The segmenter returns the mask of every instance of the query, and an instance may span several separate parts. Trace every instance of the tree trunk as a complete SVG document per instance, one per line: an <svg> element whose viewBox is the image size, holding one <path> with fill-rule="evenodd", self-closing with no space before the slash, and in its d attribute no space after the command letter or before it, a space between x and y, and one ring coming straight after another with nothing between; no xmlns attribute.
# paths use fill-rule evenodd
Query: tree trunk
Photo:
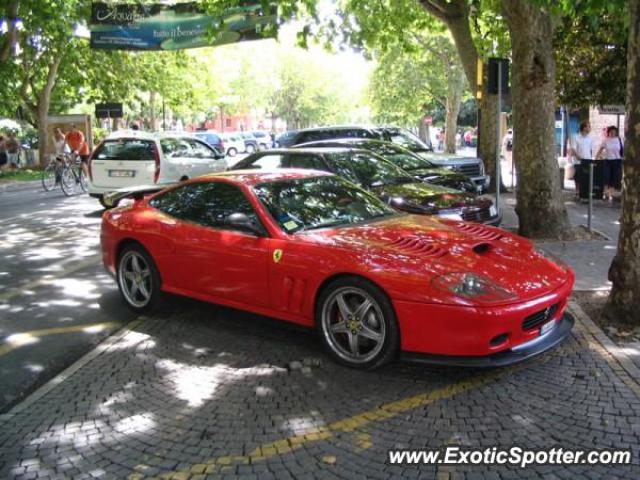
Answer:
<svg viewBox="0 0 640 480"><path fill-rule="evenodd" d="M630 26L627 57L627 94L624 157L624 178L618 249L609 270L609 278L613 284L606 309L607 316L621 323L640 325L640 0L629 0Z"/></svg>
<svg viewBox="0 0 640 480"><path fill-rule="evenodd" d="M561 192L555 146L555 67L552 44L553 28L550 14L532 3L519 0L501 0L511 36L513 64L512 76L514 132L517 136L513 154L518 162L517 212L519 220L519 233L527 237L540 238L559 238L570 227Z"/></svg>
<svg viewBox="0 0 640 480"><path fill-rule="evenodd" d="M446 116L445 119L445 153L456 154L456 141L457 121L460 108L461 100L464 87L464 77L462 73L455 70L449 72L447 80Z"/></svg>
<svg viewBox="0 0 640 480"><path fill-rule="evenodd" d="M149 94L149 123L150 131L156 131L157 124L156 105L156 92L152 91Z"/></svg>
<svg viewBox="0 0 640 480"><path fill-rule="evenodd" d="M58 70L63 57L64 53L60 53L49 66L46 83L38 96L37 107L38 129L39 162L42 166L46 165L46 153L48 145L47 128L47 119L49 112L51 97L52 92L56 82Z"/></svg>

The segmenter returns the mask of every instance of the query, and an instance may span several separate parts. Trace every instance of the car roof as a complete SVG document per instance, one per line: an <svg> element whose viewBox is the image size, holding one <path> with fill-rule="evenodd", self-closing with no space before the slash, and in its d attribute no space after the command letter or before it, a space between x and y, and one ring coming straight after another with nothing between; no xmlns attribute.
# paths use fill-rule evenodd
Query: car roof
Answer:
<svg viewBox="0 0 640 480"><path fill-rule="evenodd" d="M265 150L260 152L255 155L264 156L274 154L293 154L308 153L319 154L323 155L329 153L338 153L351 152L355 150L359 150L366 151L366 149L360 149L352 147L331 147L327 148L319 147L306 147L304 148L281 148Z"/></svg>
<svg viewBox="0 0 640 480"><path fill-rule="evenodd" d="M143 140L152 140L167 138L197 138L194 132L182 131L170 131L152 132L140 130L122 129L110 133L104 140L121 139L128 139L135 138Z"/></svg>
<svg viewBox="0 0 640 480"><path fill-rule="evenodd" d="M264 170L260 169L234 170L206 175L198 177L193 181L199 181L209 179L213 179L222 177L236 183L252 186L259 184L287 180L328 176L334 176L329 172L307 169L283 168L282 169Z"/></svg>
<svg viewBox="0 0 640 480"><path fill-rule="evenodd" d="M326 144L338 144L342 145L361 144L365 144L388 145L395 147L400 147L396 144L391 142L368 138L349 137L347 138L340 138L332 139L318 140L307 142L297 145L297 149L302 148L320 148L315 146Z"/></svg>
<svg viewBox="0 0 640 480"><path fill-rule="evenodd" d="M372 131L377 127L373 126L350 125L332 125L334 126L329 126L315 127L302 129L297 132L301 133L313 131L340 130L349 130L351 129L366 130Z"/></svg>

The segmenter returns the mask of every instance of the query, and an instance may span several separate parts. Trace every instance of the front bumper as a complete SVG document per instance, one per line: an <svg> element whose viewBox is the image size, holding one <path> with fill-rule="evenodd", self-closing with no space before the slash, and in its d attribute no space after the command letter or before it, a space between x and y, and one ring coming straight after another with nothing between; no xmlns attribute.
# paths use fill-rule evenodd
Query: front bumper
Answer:
<svg viewBox="0 0 640 480"><path fill-rule="evenodd" d="M413 353L402 353L401 358L407 361L424 364L463 367L483 368L502 367L521 362L556 347L568 337L574 324L573 316L565 313L551 331L530 341L512 348L508 350L485 356L454 356Z"/></svg>

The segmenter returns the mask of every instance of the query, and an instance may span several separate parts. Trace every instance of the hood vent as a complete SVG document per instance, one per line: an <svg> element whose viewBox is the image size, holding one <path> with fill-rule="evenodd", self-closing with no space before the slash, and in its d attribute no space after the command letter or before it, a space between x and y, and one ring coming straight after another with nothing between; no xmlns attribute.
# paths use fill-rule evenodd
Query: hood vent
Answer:
<svg viewBox="0 0 640 480"><path fill-rule="evenodd" d="M504 236L498 231L494 231L487 228L481 225L468 223L461 223L455 226L457 229L475 238L487 241L493 241L501 239Z"/></svg>
<svg viewBox="0 0 640 480"><path fill-rule="evenodd" d="M446 254L448 252L436 244L435 244L427 240L416 237L403 237L390 243L387 245L393 247L399 251L404 252L417 254L428 257L440 257Z"/></svg>

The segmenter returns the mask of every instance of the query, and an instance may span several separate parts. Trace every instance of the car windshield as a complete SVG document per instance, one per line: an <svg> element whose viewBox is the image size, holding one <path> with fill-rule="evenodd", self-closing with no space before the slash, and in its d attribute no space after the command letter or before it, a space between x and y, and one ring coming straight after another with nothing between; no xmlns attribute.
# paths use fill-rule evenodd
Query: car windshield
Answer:
<svg viewBox="0 0 640 480"><path fill-rule="evenodd" d="M380 200L340 178L329 176L281 181L261 184L254 187L255 193L277 223L285 232L290 233L321 228L355 224L398 214Z"/></svg>
<svg viewBox="0 0 640 480"><path fill-rule="evenodd" d="M381 143L365 143L360 146L363 148L372 151L382 156L401 168L408 171L413 170L429 168L435 168L435 165L425 159L402 147L388 143L379 142Z"/></svg>
<svg viewBox="0 0 640 480"><path fill-rule="evenodd" d="M394 164L373 153L365 152L350 153L336 153L326 155L326 158L338 174L355 182L366 188L375 187L386 185L408 183L412 183L416 180L405 171Z"/></svg>
<svg viewBox="0 0 640 480"><path fill-rule="evenodd" d="M426 151L430 151L429 147L419 138L411 133L407 131L399 130L392 130L388 132L389 140L392 142L410 150L414 152Z"/></svg>

